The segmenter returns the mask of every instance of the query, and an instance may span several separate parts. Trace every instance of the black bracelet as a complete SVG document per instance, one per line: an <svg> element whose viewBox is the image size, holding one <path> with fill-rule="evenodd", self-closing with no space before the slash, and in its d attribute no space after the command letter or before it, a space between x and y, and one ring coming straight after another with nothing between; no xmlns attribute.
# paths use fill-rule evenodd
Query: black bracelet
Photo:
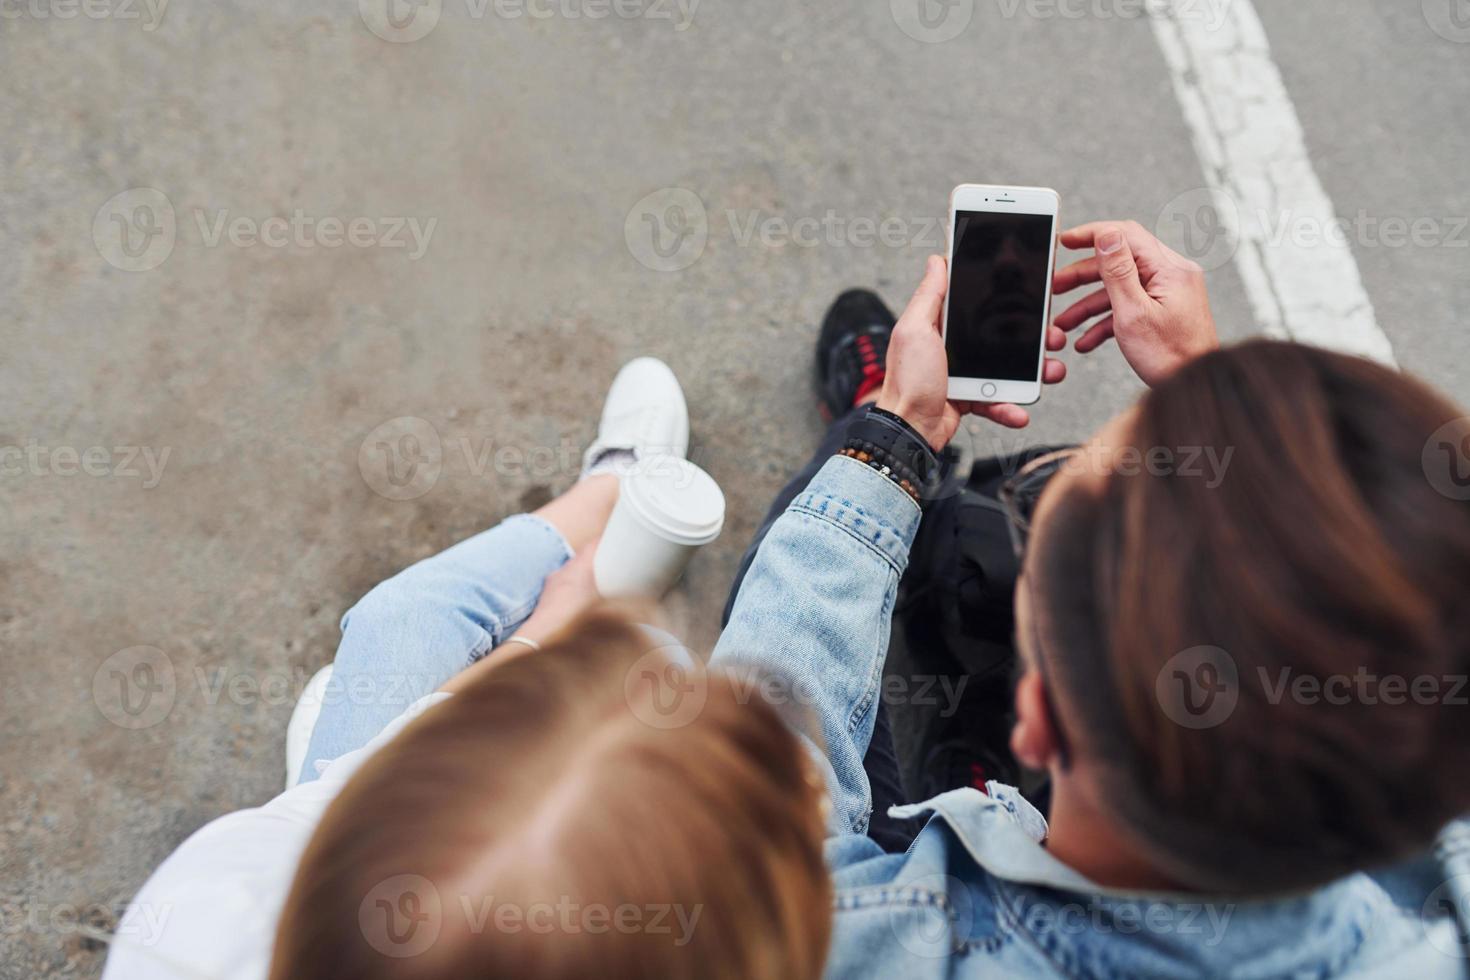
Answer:
<svg viewBox="0 0 1470 980"><path fill-rule="evenodd" d="M913 470L920 482L926 485L940 477L941 463L939 455L933 450L924 436L905 419L897 414L871 405L868 410L866 422L882 424L904 436L891 445L890 449L898 455L908 469Z"/></svg>
<svg viewBox="0 0 1470 980"><path fill-rule="evenodd" d="M928 446L927 440L908 421L898 414L880 408L875 405L869 405L868 414L879 416L895 423L907 431Z"/></svg>
<svg viewBox="0 0 1470 980"><path fill-rule="evenodd" d="M849 426L841 454L868 464L895 482L919 503L934 496L933 492L941 479L941 461L924 438L907 422L893 413L870 406L865 415L853 421Z"/></svg>

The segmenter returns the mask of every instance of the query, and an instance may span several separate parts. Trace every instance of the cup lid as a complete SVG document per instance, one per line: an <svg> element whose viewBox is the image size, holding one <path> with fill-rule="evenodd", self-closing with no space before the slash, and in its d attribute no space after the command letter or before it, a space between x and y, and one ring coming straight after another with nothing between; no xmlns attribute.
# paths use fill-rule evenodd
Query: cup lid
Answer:
<svg viewBox="0 0 1470 980"><path fill-rule="evenodd" d="M723 493L714 479L700 467L681 458L669 455L655 455L638 461L622 483L621 493L640 517L656 529L683 544L705 544L717 537L722 527L726 505Z"/></svg>

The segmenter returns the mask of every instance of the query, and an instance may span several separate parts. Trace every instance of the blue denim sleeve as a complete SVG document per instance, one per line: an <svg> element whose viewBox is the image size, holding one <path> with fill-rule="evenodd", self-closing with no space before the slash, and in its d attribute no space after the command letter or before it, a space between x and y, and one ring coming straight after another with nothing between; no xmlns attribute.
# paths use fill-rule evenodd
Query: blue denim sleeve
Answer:
<svg viewBox="0 0 1470 980"><path fill-rule="evenodd" d="M856 460L834 455L771 528L745 578L729 622L714 651L710 665L734 669L750 667L772 670L782 679L781 690L807 712L820 734L833 807L829 828L834 835L865 832L871 811L871 792L862 762L872 735L898 582L922 516L918 505L892 481Z"/></svg>

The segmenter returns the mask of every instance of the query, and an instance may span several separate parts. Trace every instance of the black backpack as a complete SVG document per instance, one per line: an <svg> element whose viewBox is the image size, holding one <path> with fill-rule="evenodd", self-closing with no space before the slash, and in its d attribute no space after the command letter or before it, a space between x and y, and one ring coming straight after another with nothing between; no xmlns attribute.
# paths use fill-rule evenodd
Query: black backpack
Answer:
<svg viewBox="0 0 1470 980"><path fill-rule="evenodd" d="M1000 486L1029 461L1057 447L1037 447L1014 455L977 460L967 475L952 473L938 499L929 505L900 585L895 611L895 656L889 667L911 676L945 676L953 685L964 683L957 710L950 715L917 706L896 714L895 723L909 734L904 780L922 799L957 786L973 784L977 773L1019 786L1024 779L1008 748L1016 667L1013 600L1019 570L1006 510L999 500ZM1026 796L1045 813L1049 794L1044 780L1026 780Z"/></svg>

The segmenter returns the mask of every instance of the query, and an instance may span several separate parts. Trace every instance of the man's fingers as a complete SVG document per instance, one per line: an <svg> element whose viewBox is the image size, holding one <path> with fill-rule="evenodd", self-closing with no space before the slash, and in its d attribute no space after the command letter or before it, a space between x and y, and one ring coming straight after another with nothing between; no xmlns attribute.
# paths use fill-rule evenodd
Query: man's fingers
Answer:
<svg viewBox="0 0 1470 980"><path fill-rule="evenodd" d="M1018 429L1026 427L1029 423L1029 414L1025 409L1013 404L1005 403L970 403L970 413L989 420L1005 427Z"/></svg>
<svg viewBox="0 0 1470 980"><path fill-rule="evenodd" d="M1081 353L1088 353L1100 346L1114 336L1114 318L1110 315L1099 321L1080 336L1075 344L1075 350Z"/></svg>
<svg viewBox="0 0 1470 980"><path fill-rule="evenodd" d="M1063 331L1069 331L1079 326L1088 320L1111 309L1111 300L1106 288L1091 293L1056 317L1055 326Z"/></svg>
<svg viewBox="0 0 1470 980"><path fill-rule="evenodd" d="M1047 328L1046 346L1049 351L1060 351L1066 348L1066 335L1059 327L1052 325Z"/></svg>
<svg viewBox="0 0 1470 980"><path fill-rule="evenodd" d="M1094 243L1097 232L1103 228L1116 226L1116 222L1098 221L1081 225L1061 232L1059 236L1060 243L1066 248L1075 250L1092 247Z"/></svg>
<svg viewBox="0 0 1470 980"><path fill-rule="evenodd" d="M1055 273L1053 283L1053 293L1057 295L1064 294L1083 285L1100 281L1101 277L1097 257L1089 257L1071 264Z"/></svg>
<svg viewBox="0 0 1470 980"><path fill-rule="evenodd" d="M1097 238L1105 233L1116 231L1122 234L1145 275L1151 275L1168 260L1166 246L1152 233L1136 221L1112 221L1105 220L1085 224L1061 233L1059 240L1068 249L1096 248Z"/></svg>
<svg viewBox="0 0 1470 980"><path fill-rule="evenodd" d="M1152 301L1145 290L1131 247L1121 227L1098 231L1095 243L1103 284L1115 313L1126 318L1143 313Z"/></svg>
<svg viewBox="0 0 1470 980"><path fill-rule="evenodd" d="M940 314L947 287L947 273L945 260L936 254L927 258L924 276L899 321L899 326L916 323L938 330Z"/></svg>
<svg viewBox="0 0 1470 980"><path fill-rule="evenodd" d="M1051 384L1059 383L1066 378L1066 365L1062 361L1048 357L1044 363L1042 376L1044 383Z"/></svg>

